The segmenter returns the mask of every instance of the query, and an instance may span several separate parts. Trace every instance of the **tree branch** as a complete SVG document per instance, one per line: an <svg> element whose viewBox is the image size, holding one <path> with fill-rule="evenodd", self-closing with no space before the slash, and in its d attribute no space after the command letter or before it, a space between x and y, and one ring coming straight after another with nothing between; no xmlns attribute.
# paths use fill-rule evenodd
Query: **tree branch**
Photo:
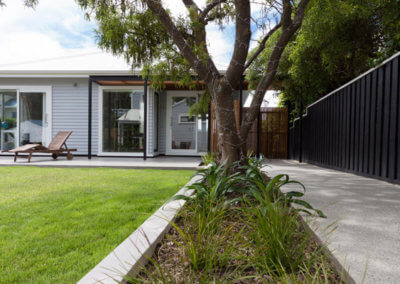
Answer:
<svg viewBox="0 0 400 284"><path fill-rule="evenodd" d="M199 20L203 22L204 22L206 17L211 10L218 5L222 3L226 2L226 0L214 0L214 1L208 4L199 15Z"/></svg>
<svg viewBox="0 0 400 284"><path fill-rule="evenodd" d="M307 1L301 1L298 6L295 14L293 23L299 28L301 25L304 18L306 7L309 1L310 0L305 0Z"/></svg>
<svg viewBox="0 0 400 284"><path fill-rule="evenodd" d="M196 3L192 0L182 0L182 1L186 7L187 9L188 7L188 9L193 7L194 8L195 8L198 14L200 12L200 10Z"/></svg>
<svg viewBox="0 0 400 284"><path fill-rule="evenodd" d="M292 5L290 0L283 0L283 13L282 11L281 21L283 29L286 29L290 27L292 23L292 18L291 20L292 14Z"/></svg>
<svg viewBox="0 0 400 284"><path fill-rule="evenodd" d="M283 0L283 11L281 20L282 26L282 32L274 47L267 64L267 67L259 83L258 84L249 110L243 118L241 123L240 136L242 137L246 137L253 123L258 116L263 98L268 88L273 82L278 68L279 62L285 47L286 47L292 37L301 25L304 17L306 6L310 0L303 0L299 3L293 22L291 18L292 8L289 0Z"/></svg>
<svg viewBox="0 0 400 284"><path fill-rule="evenodd" d="M191 66L203 80L210 81L212 80L212 77L219 73L217 69L211 60L208 60L206 65L202 59L199 59L194 53L191 48L187 43L184 38L184 37L173 22L170 16L162 6L160 1L156 0L145 0L146 3L150 10L156 15L158 19L179 49L183 56L188 61Z"/></svg>
<svg viewBox="0 0 400 284"><path fill-rule="evenodd" d="M229 84L232 86L236 85L243 73L246 60L248 55L249 45L251 37L251 33L250 22L251 18L250 9L250 2L247 0L235 0L236 19L236 23L235 42L234 47L233 54L226 73L226 78Z"/></svg>
<svg viewBox="0 0 400 284"><path fill-rule="evenodd" d="M245 71L253 62L260 54L265 48L265 45L268 39L281 27L281 23L279 23L271 29L264 37L260 43L256 51L255 52L247 62L244 67Z"/></svg>

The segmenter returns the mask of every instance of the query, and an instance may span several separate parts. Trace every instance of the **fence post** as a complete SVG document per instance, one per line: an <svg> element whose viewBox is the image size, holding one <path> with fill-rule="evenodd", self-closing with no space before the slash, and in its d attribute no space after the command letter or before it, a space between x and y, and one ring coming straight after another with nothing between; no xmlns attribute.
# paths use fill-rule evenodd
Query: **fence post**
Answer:
<svg viewBox="0 0 400 284"><path fill-rule="evenodd" d="M303 132L303 102L301 96L300 99L300 108L299 125L299 163L302 163L302 156L303 144L302 146L303 138L302 140Z"/></svg>

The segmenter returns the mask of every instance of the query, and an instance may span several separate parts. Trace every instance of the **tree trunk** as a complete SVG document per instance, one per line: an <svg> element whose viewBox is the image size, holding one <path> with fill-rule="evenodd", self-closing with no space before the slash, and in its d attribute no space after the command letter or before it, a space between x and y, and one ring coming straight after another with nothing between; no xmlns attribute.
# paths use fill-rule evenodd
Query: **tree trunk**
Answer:
<svg viewBox="0 0 400 284"><path fill-rule="evenodd" d="M211 92L214 104L214 108L216 116L218 135L218 143L220 151L220 163L225 161L229 164L241 159L241 148L242 143L236 128L233 95L232 89L225 83L224 79L215 80L216 84L209 84L209 89Z"/></svg>

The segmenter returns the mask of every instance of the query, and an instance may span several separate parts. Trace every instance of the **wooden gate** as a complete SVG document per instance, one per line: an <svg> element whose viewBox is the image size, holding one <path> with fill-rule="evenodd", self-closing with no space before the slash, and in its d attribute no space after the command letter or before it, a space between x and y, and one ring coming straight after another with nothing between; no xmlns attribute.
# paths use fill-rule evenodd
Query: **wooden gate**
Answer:
<svg viewBox="0 0 400 284"><path fill-rule="evenodd" d="M249 132L247 142L247 150L251 150L255 154L261 154L268 158L287 158L288 122L288 113L287 108L261 108L259 116L253 124ZM218 137L217 124L213 107L211 106L210 137L210 151L214 152L218 152ZM239 118L240 106L239 101L234 100L235 112L235 119L237 128L239 128ZM249 109L243 107L242 111L244 116Z"/></svg>

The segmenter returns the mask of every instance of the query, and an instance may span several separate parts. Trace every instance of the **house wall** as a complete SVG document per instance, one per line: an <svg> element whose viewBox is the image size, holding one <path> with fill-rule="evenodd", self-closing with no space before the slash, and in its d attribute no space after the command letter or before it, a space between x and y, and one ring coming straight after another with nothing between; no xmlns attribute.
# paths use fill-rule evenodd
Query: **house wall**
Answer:
<svg viewBox="0 0 400 284"><path fill-rule="evenodd" d="M0 78L0 90L4 86L51 86L52 90L52 127L51 131L53 137L58 131L67 130L73 132L67 143L68 147L79 149L75 154L87 155L88 151L88 79L83 78ZM93 82L92 89L92 155L98 155L99 111L99 86ZM153 91L150 87L148 90L148 109L147 132L147 152L148 156L153 156ZM160 93L160 110L159 117L160 121L164 121L162 117L164 106L162 99L163 97ZM165 138L163 134L162 127L159 127L159 141L161 149ZM118 89L117 86L112 88Z"/></svg>
<svg viewBox="0 0 400 284"><path fill-rule="evenodd" d="M68 147L78 149L77 154L86 155L88 151L88 79L82 78L0 78L0 89L2 85L11 86L52 86L52 137L59 131L66 130L73 132L67 143ZM92 113L92 154L97 155L98 143L98 85L93 84Z"/></svg>
<svg viewBox="0 0 400 284"><path fill-rule="evenodd" d="M69 148L77 148L80 155L87 155L88 151L88 78L0 78L0 90L4 86L51 86L52 90L52 124L51 135L54 136L58 131L67 130L73 132L67 143ZM153 110L154 92L151 86L148 90L148 107L147 130L147 152L148 156L158 155L166 153L166 143L168 120L166 117L167 95L167 91L159 92L158 134L158 152L154 153L153 132L153 120L154 114ZM100 89L98 85L93 82L92 97L92 155L98 155L99 138L98 136L99 130L99 93ZM205 145L199 145L199 149L206 149L205 139L198 139ZM235 98L239 98L239 90L234 93ZM243 92L244 96L243 101L244 103L247 96L247 92ZM199 135L206 135L206 133L199 133ZM117 89L119 87L109 87Z"/></svg>

